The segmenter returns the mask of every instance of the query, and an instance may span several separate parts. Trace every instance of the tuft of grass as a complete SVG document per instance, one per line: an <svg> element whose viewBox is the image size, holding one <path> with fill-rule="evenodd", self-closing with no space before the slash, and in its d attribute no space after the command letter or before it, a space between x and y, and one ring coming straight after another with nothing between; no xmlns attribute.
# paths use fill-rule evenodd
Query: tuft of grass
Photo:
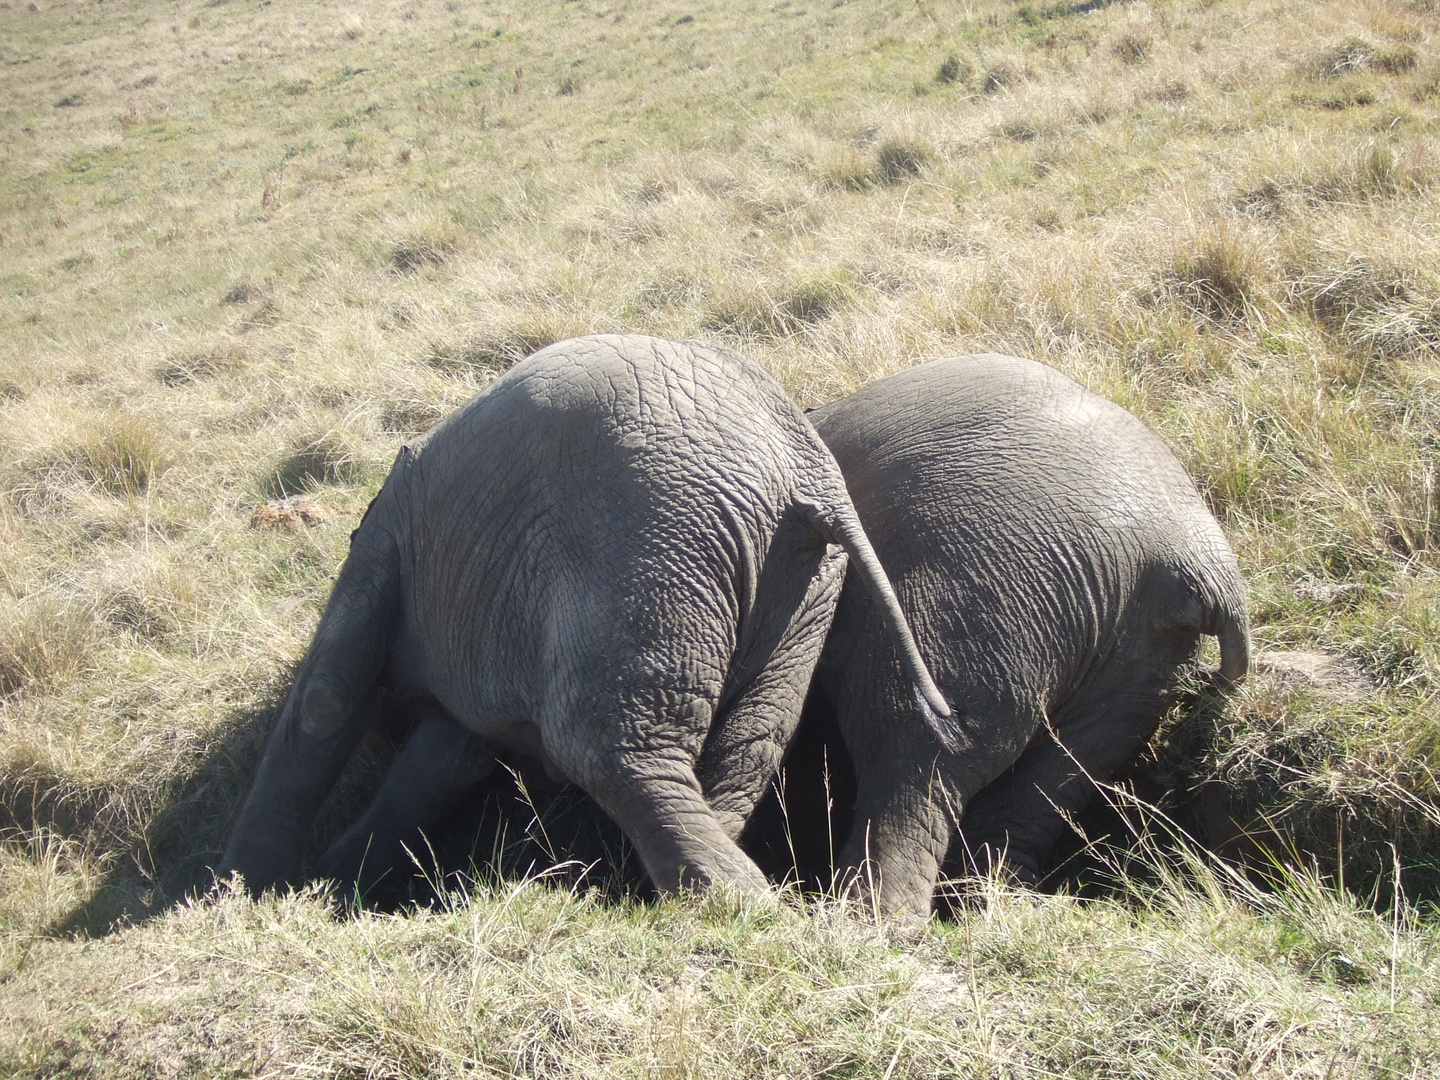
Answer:
<svg viewBox="0 0 1440 1080"><path fill-rule="evenodd" d="M425 353L424 362L441 372L480 372L494 374L501 373L520 360L548 345L584 332L573 323L558 315L539 315L531 319L521 319L502 326L493 326L458 341L433 344Z"/></svg>
<svg viewBox="0 0 1440 1080"><path fill-rule="evenodd" d="M1351 254L1342 265L1317 268L1299 277L1291 286L1296 299L1310 309L1318 320L1356 348L1389 359L1431 354L1440 349L1440 280L1427 280L1378 264L1359 254Z"/></svg>
<svg viewBox="0 0 1440 1080"><path fill-rule="evenodd" d="M914 140L898 138L890 138L880 142L875 151L877 176L881 182L889 184L903 183L919 176L933 157L930 150L922 144Z"/></svg>
<svg viewBox="0 0 1440 1080"><path fill-rule="evenodd" d="M833 271L804 276L787 282L773 291L763 287L721 297L712 310L709 322L712 327L729 331L745 337L783 337L800 333L830 318L855 299L855 290L849 274Z"/></svg>
<svg viewBox="0 0 1440 1080"><path fill-rule="evenodd" d="M231 286L223 295L221 299L222 304L241 305L258 303L266 298L264 289L247 280L240 280Z"/></svg>
<svg viewBox="0 0 1440 1080"><path fill-rule="evenodd" d="M383 431L403 435L411 435L423 432L434 426L444 418L444 411L434 402L416 397L388 401L381 407L380 422Z"/></svg>
<svg viewBox="0 0 1440 1080"><path fill-rule="evenodd" d="M329 484L349 484L362 482L370 476L373 464L347 433L332 429L313 437L307 437L294 441L282 457L270 469L262 486L268 495L282 498Z"/></svg>
<svg viewBox="0 0 1440 1080"><path fill-rule="evenodd" d="M1007 59L997 58L987 62L983 70L980 83L982 91L988 95L1016 87L1020 84L1024 76L1023 67Z"/></svg>
<svg viewBox="0 0 1440 1080"><path fill-rule="evenodd" d="M1149 35L1138 31L1131 30L1123 33L1115 40L1111 47L1112 54L1123 63L1129 65L1140 65L1150 58L1154 48L1153 38Z"/></svg>
<svg viewBox="0 0 1440 1080"><path fill-rule="evenodd" d="M936 82L945 85L968 82L972 72L971 66L952 53L946 56L937 69L935 77Z"/></svg>
<svg viewBox="0 0 1440 1080"><path fill-rule="evenodd" d="M85 422L63 439L11 468L10 492L22 506L37 509L55 505L86 491L130 499L144 496L155 482L172 464L172 447L150 422L132 413L116 411Z"/></svg>
<svg viewBox="0 0 1440 1080"><path fill-rule="evenodd" d="M62 684L88 661L94 639L92 614L77 607L48 599L39 599L26 603L10 603L0 608L0 700L24 689L48 691Z"/></svg>
<svg viewBox="0 0 1440 1080"><path fill-rule="evenodd" d="M1436 168L1429 160L1415 157L1404 158L1387 145L1371 145L1360 150L1341 162L1323 165L1301 178L1295 186L1302 196L1311 202L1364 202L1397 197L1420 192L1434 185L1437 178Z"/></svg>
<svg viewBox="0 0 1440 1080"><path fill-rule="evenodd" d="M129 497L143 495L170 464L170 454L162 437L150 423L132 414L118 412L108 417L78 441L69 459L80 478L96 485L110 494Z"/></svg>
<svg viewBox="0 0 1440 1080"><path fill-rule="evenodd" d="M1412 46L1403 44L1391 49L1378 48L1362 38L1351 37L1318 50L1308 59L1304 66L1310 77L1319 80L1333 79L1364 71L1377 71L1390 75L1404 74L1414 70L1418 62L1418 54Z"/></svg>
<svg viewBox="0 0 1440 1080"><path fill-rule="evenodd" d="M249 352L241 346L224 345L207 350L177 354L169 357L154 370L155 377L166 386L176 387L238 372L246 367L250 359Z"/></svg>
<svg viewBox="0 0 1440 1080"><path fill-rule="evenodd" d="M400 273L412 273L427 267L440 266L455 250L455 239L446 233L426 232L402 239L394 244L390 251L389 260L391 266Z"/></svg>
<svg viewBox="0 0 1440 1080"><path fill-rule="evenodd" d="M1181 304L1201 315L1218 320L1241 319L1264 298L1271 275L1253 237L1226 227L1220 227L1197 235L1177 252L1167 271L1156 286L1158 294Z"/></svg>

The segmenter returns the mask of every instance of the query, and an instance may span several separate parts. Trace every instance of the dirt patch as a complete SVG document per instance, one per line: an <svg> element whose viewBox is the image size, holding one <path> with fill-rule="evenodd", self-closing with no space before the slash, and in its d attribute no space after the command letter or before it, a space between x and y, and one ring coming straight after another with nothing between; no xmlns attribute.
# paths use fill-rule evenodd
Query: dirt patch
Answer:
<svg viewBox="0 0 1440 1080"><path fill-rule="evenodd" d="M1283 686L1315 690L1341 700L1359 700L1376 692L1375 683L1352 659L1342 654L1318 650L1277 650L1257 653L1254 664L1257 672Z"/></svg>
<svg viewBox="0 0 1440 1080"><path fill-rule="evenodd" d="M319 527L330 523L333 519L333 514L313 500L297 499L278 499L269 501L255 508L250 521L250 527L258 529L281 528L294 532L305 527Z"/></svg>

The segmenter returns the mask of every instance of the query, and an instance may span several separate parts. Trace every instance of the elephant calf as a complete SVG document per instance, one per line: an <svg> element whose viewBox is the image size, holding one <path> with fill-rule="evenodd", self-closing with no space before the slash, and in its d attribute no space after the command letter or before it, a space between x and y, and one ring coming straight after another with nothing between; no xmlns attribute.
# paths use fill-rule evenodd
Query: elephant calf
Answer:
<svg viewBox="0 0 1440 1080"><path fill-rule="evenodd" d="M817 692L834 706L840 732L854 759L857 793L854 823L840 861L887 913L920 919L928 914L937 876L960 820L965 844L981 865L1000 855L1020 878L1032 880L1069 813L1080 809L1094 792L1087 775L1103 782L1151 736L1183 670L1196 659L1202 633L1220 636L1222 678L1238 680L1248 668L1248 635L1242 583L1233 554L1184 470L1157 434L1131 414L1043 364L1007 356L983 355L938 360L889 377L809 415L843 470L852 498L955 716L940 737L907 709L909 693L870 600L848 579L816 674Z"/></svg>
<svg viewBox="0 0 1440 1080"><path fill-rule="evenodd" d="M850 501L838 467L805 418L760 368L732 351L642 337L592 337L555 344L522 362L447 421L403 450L361 524L262 761L218 872L240 872L253 893L297 876L305 837L329 788L384 701L418 721L373 805L321 860L331 877L375 879L491 772L500 749L532 754L588 792L627 834L659 889L724 882L756 890L766 882L734 840L792 735L847 564L866 582L928 715L938 723L947 713ZM702 792L696 768L714 781Z"/></svg>

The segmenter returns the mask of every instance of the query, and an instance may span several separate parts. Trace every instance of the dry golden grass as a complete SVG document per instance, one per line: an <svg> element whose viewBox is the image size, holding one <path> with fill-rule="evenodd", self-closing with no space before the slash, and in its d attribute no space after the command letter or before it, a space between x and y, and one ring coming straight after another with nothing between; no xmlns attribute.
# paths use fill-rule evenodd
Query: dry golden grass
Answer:
<svg viewBox="0 0 1440 1080"><path fill-rule="evenodd" d="M313 895L254 904L229 897L95 943L81 955L51 942L36 943L0 1012L11 1025L3 1044L14 1075L75 1075L614 1076L867 1076L1358 1077L1430 1074L1440 1059L1424 1025L1433 1014L1434 931L1409 917L1383 921L1303 877L1278 899L1213 871L1196 881L1137 890L1130 902L1079 906L1071 899L1020 895L986 882L957 919L914 938L888 936L841 906L741 905L718 896L699 902L617 906L532 882L473 886L469 895L402 918L367 915L339 922Z"/></svg>
<svg viewBox="0 0 1440 1080"><path fill-rule="evenodd" d="M826 401L917 360L971 350L1017 351L1057 365L1156 424L1196 478L1242 557L1261 652L1310 651L1344 663L1345 680L1263 671L1230 705L1178 718L1147 765L1181 794L1223 781L1234 818L1284 839L1362 895L1390 896L1395 844L1409 897L1437 895L1435 766L1440 752L1440 177L1440 16L1424 1L1154 0L1124 4L900 4L514 2L122 6L0 3L0 915L2 1008L33 1008L0 1065L18 1075L137 1072L170 1030L159 979L89 1028L54 995L93 972L107 994L175 960L202 1002L174 1023L193 1033L231 1007L284 1062L344 1072L545 1072L558 1028L519 1007L503 1059L464 1066L481 1019L366 1021L349 989L434 962L445 1009L473 971L424 950L504 893L431 920L329 925L309 902L162 913L205 877L248 781L270 712L308 638L353 524L403 439L427 427L533 348L581 332L625 330L735 342L758 358L803 405ZM1433 1072L1433 996L1382 1021L1369 992L1401 978L1353 955L1387 924L1337 907L1297 877L1286 910L1245 898L1243 915L1167 916L1142 933L1143 909L995 896L984 919L933 930L910 955L863 933L832 975L838 986L893 962L918 979L1000 981L1002 1003L989 1013L966 998L964 1030L877 1020L912 991L786 1029L760 990L735 991L761 1011L727 1013L706 983L683 1030L600 995L627 1043L614 1073L848 1069L855 1074L1158 1075L1157 1047L1223 1075L1400 1075ZM620 937L679 914L582 908L539 892L505 909L538 926L596 919ZM313 526L250 529L258 505L300 492L323 507ZM1430 973L1434 927L1425 919L1392 936L1412 973ZM1355 983L1321 946L1283 943L1336 921L1348 928L1332 949L1372 974ZM352 812L379 764L370 756L347 778L320 831ZM278 910L294 953L245 967ZM317 998L292 975L314 954L345 976ZM984 965L945 967L954 933L989 942ZM1142 952L1110 951L1077 975L1090 941L1117 934ZM1212 950L1182 977L1148 952ZM203 1055L164 1059L181 1074L232 1068ZM744 1056L782 1030L801 1056ZM66 938L158 918L87 948ZM1411 1025L1390 1058L1365 1038ZM398 960L365 961L370 933ZM788 913L772 934L806 944ZM213 955L235 996L207 982Z"/></svg>

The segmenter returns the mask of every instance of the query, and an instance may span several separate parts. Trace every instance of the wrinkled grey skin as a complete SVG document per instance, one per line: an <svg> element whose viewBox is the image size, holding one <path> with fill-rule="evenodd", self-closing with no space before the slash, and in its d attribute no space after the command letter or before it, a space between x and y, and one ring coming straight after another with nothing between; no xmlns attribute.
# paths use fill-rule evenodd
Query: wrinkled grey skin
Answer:
<svg viewBox="0 0 1440 1080"><path fill-rule="evenodd" d="M908 692L868 599L848 580L817 673L817 688L834 705L841 733L854 759L858 794L854 823L840 862L886 914L911 919L928 916L936 880L963 812L963 843L981 868L1000 857L1018 878L1033 881L1052 843L1095 791L1084 773L1102 783L1141 748L1169 703L1179 675L1196 660L1202 634L1220 636L1222 679L1238 680L1248 667L1248 636L1242 583L1233 554L1186 473L1159 436L1133 415L1044 365L1015 357L984 355L940 360L902 372L808 415L840 464L860 517L893 583L937 682L955 711L943 742L907 710Z"/></svg>
<svg viewBox="0 0 1440 1080"><path fill-rule="evenodd" d="M724 882L745 889L764 888L764 879L733 839L765 787L794 728L850 556L883 607L919 689L939 713L945 712L846 494L839 470L805 419L763 370L733 351L642 337L592 337L559 343L535 354L422 439L405 447L358 530L218 871L241 873L252 892L297 879L305 838L323 799L384 700L393 702L416 726L370 810L323 856L321 872L342 880L374 881L484 779L504 750L539 757L551 773L579 784L625 830L659 890ZM696 763L714 782L702 792Z"/></svg>

